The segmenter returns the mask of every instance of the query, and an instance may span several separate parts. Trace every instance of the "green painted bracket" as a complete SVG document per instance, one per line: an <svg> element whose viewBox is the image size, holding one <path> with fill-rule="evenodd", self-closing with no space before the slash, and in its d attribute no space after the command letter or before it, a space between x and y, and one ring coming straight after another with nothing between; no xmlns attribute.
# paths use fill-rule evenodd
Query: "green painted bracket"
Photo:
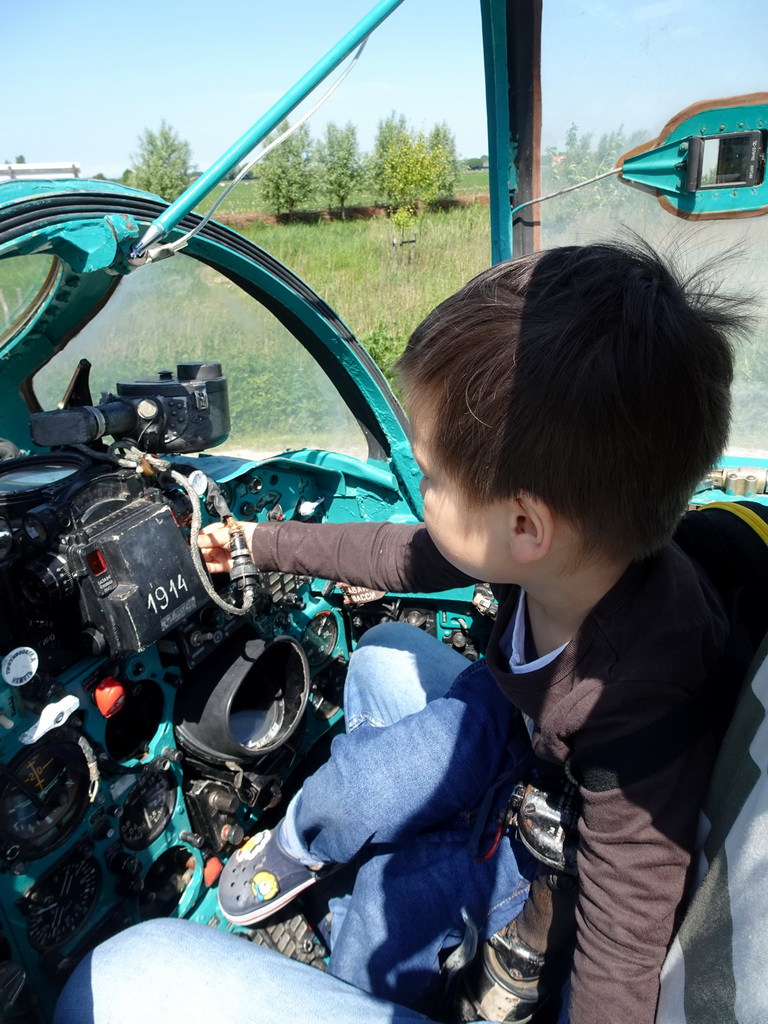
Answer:
<svg viewBox="0 0 768 1024"><path fill-rule="evenodd" d="M400 488L394 475L387 469L385 464L376 465L369 462L365 463L348 455L328 451L303 449L282 454L278 457L269 459L270 463L283 463L294 469L299 467L314 471L319 469L341 474L346 478L352 478L363 484L369 484L390 492L399 493Z"/></svg>
<svg viewBox="0 0 768 1024"><path fill-rule="evenodd" d="M98 219L73 221L71 225L53 224L22 236L0 248L0 257L49 253L58 257L76 273L86 273L111 268L121 253L121 243L139 238L140 227L133 218L121 215L109 215Z"/></svg>

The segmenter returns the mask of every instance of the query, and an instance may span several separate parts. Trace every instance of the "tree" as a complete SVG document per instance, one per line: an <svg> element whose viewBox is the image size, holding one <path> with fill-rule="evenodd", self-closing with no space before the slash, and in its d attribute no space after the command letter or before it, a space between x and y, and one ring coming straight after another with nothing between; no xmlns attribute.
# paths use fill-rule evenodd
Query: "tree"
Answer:
<svg viewBox="0 0 768 1024"><path fill-rule="evenodd" d="M408 136L409 130L405 116L394 111L389 116L378 123L373 153L371 159L371 179L378 198L386 198L386 191L383 179L384 175L385 155L389 148Z"/></svg>
<svg viewBox="0 0 768 1024"><path fill-rule="evenodd" d="M393 113L390 118L380 122L374 152L375 169L374 176L377 186L392 209L392 218L399 230L404 231L413 220L420 204L433 202L456 184L450 182L455 169L452 165L453 159L444 133L450 134L445 126L434 126L435 141L408 127L404 117Z"/></svg>
<svg viewBox="0 0 768 1024"><path fill-rule="evenodd" d="M356 127L349 121L342 129L333 123L327 125L324 139L318 143L317 156L320 173L320 184L326 197L331 201L335 200L341 211L341 219L345 218L345 205L350 195L361 185L365 175L365 165L359 150Z"/></svg>
<svg viewBox="0 0 768 1024"><path fill-rule="evenodd" d="M315 175L311 157L311 141L309 127L303 125L263 158L258 165L258 186L263 202L278 214L287 212L291 218L295 210L309 199L313 192ZM272 142L286 131L290 124L286 121L265 141Z"/></svg>
<svg viewBox="0 0 768 1024"><path fill-rule="evenodd" d="M438 187L437 198L453 197L460 173L455 138L445 121L434 126L429 137L429 147L436 165L435 169L438 176Z"/></svg>
<svg viewBox="0 0 768 1024"><path fill-rule="evenodd" d="M170 202L177 198L189 185L189 174L192 167L192 153L190 144L180 138L173 128L163 119L157 132L148 129L139 137L137 153L131 155L133 160L131 182L133 186L156 194Z"/></svg>
<svg viewBox="0 0 768 1024"><path fill-rule="evenodd" d="M559 153L552 147L548 152L550 160L543 162L543 192L548 193L585 181L613 168L621 155L648 137L644 131L635 132L626 137L622 128L602 134L593 149L591 133L580 134L578 127L573 123L567 132L564 152ZM627 203L632 201L632 192L614 177L610 176L548 203L547 217L554 228L561 229L575 220L601 209L608 209L613 220L620 218Z"/></svg>
<svg viewBox="0 0 768 1024"><path fill-rule="evenodd" d="M24 164L27 162L25 156L23 155L17 155L15 158L14 163L19 164Z"/></svg>

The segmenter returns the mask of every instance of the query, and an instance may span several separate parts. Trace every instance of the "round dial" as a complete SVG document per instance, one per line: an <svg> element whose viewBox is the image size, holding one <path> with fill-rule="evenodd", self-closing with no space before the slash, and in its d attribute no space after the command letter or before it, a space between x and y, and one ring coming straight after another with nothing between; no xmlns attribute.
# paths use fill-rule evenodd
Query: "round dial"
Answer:
<svg viewBox="0 0 768 1024"><path fill-rule="evenodd" d="M123 811L120 821L120 833L122 841L129 849L138 850L147 848L165 829L172 815L176 801L176 779L171 771L151 771L139 778L130 791L123 806Z"/></svg>
<svg viewBox="0 0 768 1024"><path fill-rule="evenodd" d="M0 494L11 494L38 490L49 485L54 484L72 475L82 468L83 463L66 457L60 458L53 456L36 456L15 460L7 464L0 473Z"/></svg>
<svg viewBox="0 0 768 1024"><path fill-rule="evenodd" d="M18 753L10 763L0 782L0 835L5 841L19 845L19 857L25 860L39 858L49 853L70 836L86 813L89 802L89 773L85 757L77 743L57 740L44 740Z"/></svg>
<svg viewBox="0 0 768 1024"><path fill-rule="evenodd" d="M59 453L42 456L38 455L3 460L0 464L0 508L8 519L15 524L23 514L38 505L42 499L44 490L52 489L57 490L67 486L67 480L93 463L86 457L75 453Z"/></svg>
<svg viewBox="0 0 768 1024"><path fill-rule="evenodd" d="M38 951L46 951L64 944L78 932L91 913L97 901L101 878L101 869L93 856L82 857L75 855L62 862L44 875L26 894L26 906L28 913L27 927L29 942Z"/></svg>
<svg viewBox="0 0 768 1024"><path fill-rule="evenodd" d="M322 611L313 617L304 630L301 641L306 653L308 663L312 667L316 667L322 664L332 653L338 640L339 631L337 619L331 611Z"/></svg>

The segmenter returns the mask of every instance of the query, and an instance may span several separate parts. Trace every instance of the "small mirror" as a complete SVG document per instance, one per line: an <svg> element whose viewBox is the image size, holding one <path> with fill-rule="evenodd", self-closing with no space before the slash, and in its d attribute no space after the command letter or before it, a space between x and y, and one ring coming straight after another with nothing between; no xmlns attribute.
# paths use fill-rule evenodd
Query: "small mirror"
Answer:
<svg viewBox="0 0 768 1024"><path fill-rule="evenodd" d="M766 131L749 131L712 137L694 136L689 139L686 173L686 191L691 192L706 188L711 189L722 187L740 188L761 185L764 179L766 152Z"/></svg>

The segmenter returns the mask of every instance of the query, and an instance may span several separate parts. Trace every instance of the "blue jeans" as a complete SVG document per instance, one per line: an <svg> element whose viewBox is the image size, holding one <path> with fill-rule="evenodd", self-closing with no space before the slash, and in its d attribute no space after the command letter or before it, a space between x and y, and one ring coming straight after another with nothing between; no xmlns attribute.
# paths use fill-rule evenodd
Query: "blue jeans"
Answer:
<svg viewBox="0 0 768 1024"><path fill-rule="evenodd" d="M517 716L481 662L472 664L411 625L389 624L367 633L351 661L345 701L349 734L334 741L332 759L307 782L287 819L297 840L311 820L303 856L316 860L344 860L361 850L363 858L349 908L333 947L330 976L224 932L173 919L148 921L110 939L87 956L67 982L53 1024L165 1024L169 1021L204 1024L223 1019L251 1024L362 1024L409 1024L427 1019L414 1008L428 1004L438 982L438 952L463 936L460 908L465 906L485 938L517 915L522 907L534 868L528 853L505 838L493 858L478 864L476 854L490 848L496 810L504 804L513 783L530 771L531 754Z"/></svg>
<svg viewBox="0 0 768 1024"><path fill-rule="evenodd" d="M439 984L440 951L461 941L464 930L460 909L465 908L485 939L513 919L522 909L535 868L532 858L521 845L505 836L492 858L480 859L491 846L498 818L515 783L533 775L533 755L521 717L500 690L482 660L471 664L424 632L403 624L388 624L367 632L351 660L345 699L349 733L334 740L330 760L314 774L291 804L280 834L285 848L306 863L347 863L360 854L361 863L341 928L334 926L329 972L373 994L428 1012Z"/></svg>
<svg viewBox="0 0 768 1024"><path fill-rule="evenodd" d="M132 927L108 940L81 961L65 987L54 1014L54 1024L218 1024L225 1021L234 1024L416 1024L427 1019L416 1012L376 998L310 966L292 960L228 933L184 920L155 919Z"/></svg>

